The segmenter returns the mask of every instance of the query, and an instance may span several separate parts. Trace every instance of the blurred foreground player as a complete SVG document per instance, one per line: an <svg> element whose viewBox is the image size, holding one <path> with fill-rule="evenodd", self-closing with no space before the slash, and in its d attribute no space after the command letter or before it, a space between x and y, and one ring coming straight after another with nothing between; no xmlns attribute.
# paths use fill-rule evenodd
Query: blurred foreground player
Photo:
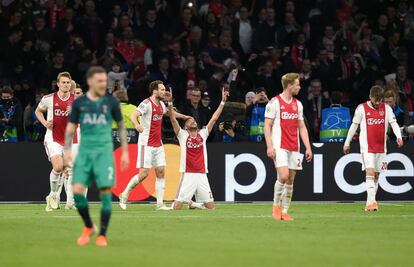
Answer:
<svg viewBox="0 0 414 267"><path fill-rule="evenodd" d="M343 148L343 153L348 154L350 150L350 143L359 126L360 130L359 138L360 150L362 157L362 168L366 173L366 179L367 199L365 211L378 211L378 206L376 199L376 194L378 187L378 182L379 174L387 169L386 153L387 149L386 145L388 126L391 125L393 132L396 136L398 147L403 145L400 129L397 123L393 111L389 105L383 103L384 91L382 87L378 86L373 86L370 90L370 100L359 105L356 110L345 142Z"/></svg>
<svg viewBox="0 0 414 267"><path fill-rule="evenodd" d="M139 175L132 178L123 192L119 196L119 204L122 210L126 210L128 198L132 190L147 178L151 168L155 168L156 178L156 182L155 186L156 190L157 210L171 210L164 204L163 199L165 187L165 165L166 165L164 148L162 141L162 121L163 115L168 111L163 101L172 102L172 96L170 91L166 91L166 88L162 81L157 80L149 83L149 91L151 96L140 103L136 110L131 116L131 120L139 133L138 144L138 154L136 167L139 168ZM185 119L190 117L177 113L177 118Z"/></svg>
<svg viewBox="0 0 414 267"><path fill-rule="evenodd" d="M229 93L223 87L222 92L222 101L205 128L199 129L197 124L194 118L190 118L185 121L185 129L182 129L175 117L175 113L172 102L168 102L170 119L175 133L176 134L181 148L180 167L181 179L177 194L177 197L173 205L173 209L181 209L184 202L188 203L190 209L198 208L199 209L214 209L214 201L207 176L208 171L207 166L208 159L207 158L206 141L214 125L222 112ZM191 201L194 195L196 196L196 202Z"/></svg>
<svg viewBox="0 0 414 267"><path fill-rule="evenodd" d="M303 156L300 152L299 134L306 149L305 155L308 162L312 160L312 152L307 129L304 122L303 113L303 107L300 101L293 97L299 94L300 88L299 75L296 73L288 73L282 76L283 93L275 97L267 104L265 112L265 136L267 148L267 156L274 160L278 177L274 189L273 219L290 221L294 219L287 213L292 199L294 178L297 170L302 170L302 164Z"/></svg>
<svg viewBox="0 0 414 267"><path fill-rule="evenodd" d="M58 73L57 81L58 91L54 93L46 95L42 98L35 112L35 114L41 124L47 129L44 141L45 149L52 166L52 170L50 174L50 192L46 199L46 211L51 211L58 208L60 196L58 195L59 187L63 182L63 157L64 135L69 113L74 99L74 95L70 93L71 83L71 75L67 72ZM44 113L48 113L45 120ZM74 141L76 143L76 135Z"/></svg>
<svg viewBox="0 0 414 267"><path fill-rule="evenodd" d="M96 245L101 246L107 246L106 233L112 209L112 196L111 189L114 185L115 181L112 134L112 121L114 120L118 123L118 127L122 150L121 163L121 168L124 169L128 167L129 161L126 130L123 124L119 103L115 98L106 94L107 84L107 75L105 70L100 67L91 67L87 72L86 76L89 89L86 95L80 97L74 102L66 130L65 139L65 163L70 166L72 161L71 149L73 136L79 123L82 130L82 137L77 158L74 164L72 186L76 207L85 225L81 235L77 240L77 244L81 246L85 245L89 242L90 238L96 231L89 214L88 203L84 195L85 187L89 187L94 179L100 191L101 207L101 222L99 235L96 241Z"/></svg>

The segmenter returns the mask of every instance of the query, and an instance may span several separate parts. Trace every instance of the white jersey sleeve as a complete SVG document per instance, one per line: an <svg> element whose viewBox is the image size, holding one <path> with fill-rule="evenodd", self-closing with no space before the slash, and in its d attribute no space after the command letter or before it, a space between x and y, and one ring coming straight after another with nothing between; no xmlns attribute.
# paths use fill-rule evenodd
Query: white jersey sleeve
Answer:
<svg viewBox="0 0 414 267"><path fill-rule="evenodd" d="M396 118L394 113L392 109L389 105L385 104L386 114L388 123L390 123L390 124L394 122L396 122Z"/></svg>
<svg viewBox="0 0 414 267"><path fill-rule="evenodd" d="M140 115L143 115L147 113L149 104L149 101L145 100L139 104L136 110L142 114Z"/></svg>
<svg viewBox="0 0 414 267"><path fill-rule="evenodd" d="M185 142L185 140L186 140L188 136L188 132L187 131L182 129L181 127L177 135L178 142L179 140L180 144L182 140L183 141Z"/></svg>
<svg viewBox="0 0 414 267"><path fill-rule="evenodd" d="M46 111L52 106L53 102L53 96L49 95L45 95L45 97L44 95L38 105L39 108L43 110L47 110Z"/></svg>
<svg viewBox="0 0 414 267"><path fill-rule="evenodd" d="M203 138L204 142L206 141L209 135L208 129L206 128L204 128L200 130L199 133L202 138Z"/></svg>
<svg viewBox="0 0 414 267"><path fill-rule="evenodd" d="M303 107L302 103L298 100L297 99L298 111L298 120L302 120L302 121L304 120L303 113Z"/></svg>
<svg viewBox="0 0 414 267"><path fill-rule="evenodd" d="M352 122L356 124L360 124L364 116L364 109L363 105L360 105L356 108Z"/></svg>
<svg viewBox="0 0 414 267"><path fill-rule="evenodd" d="M277 113L279 109L278 108L278 102L276 98L274 98L266 105L265 114L265 118L274 119L277 117Z"/></svg>

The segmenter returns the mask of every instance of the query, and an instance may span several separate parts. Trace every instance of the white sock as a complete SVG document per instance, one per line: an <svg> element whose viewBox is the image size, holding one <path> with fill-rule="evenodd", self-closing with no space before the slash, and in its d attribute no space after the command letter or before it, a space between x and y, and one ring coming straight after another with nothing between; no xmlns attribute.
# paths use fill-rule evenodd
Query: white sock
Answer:
<svg viewBox="0 0 414 267"><path fill-rule="evenodd" d="M130 193L139 183L139 178L138 176L134 176L129 182L127 186L123 192L122 194L127 197L128 197Z"/></svg>
<svg viewBox="0 0 414 267"><path fill-rule="evenodd" d="M159 205L163 204L163 199L165 187L165 181L164 177L157 177L156 180L156 191L157 205Z"/></svg>
<svg viewBox="0 0 414 267"><path fill-rule="evenodd" d="M284 185L277 180L274 186L274 205L281 205L282 194L284 187Z"/></svg>
<svg viewBox="0 0 414 267"><path fill-rule="evenodd" d="M284 190L282 196L282 213L287 213L290 205L293 193L293 185L284 184Z"/></svg>
<svg viewBox="0 0 414 267"><path fill-rule="evenodd" d="M66 184L65 188L66 192L67 199L66 204L69 205L73 205L74 203L74 198L72 188L72 175L69 175L67 179L64 181L66 181L65 185Z"/></svg>
<svg viewBox="0 0 414 267"><path fill-rule="evenodd" d="M203 204L205 203L191 202L190 205L191 208L202 209L206 209L205 205Z"/></svg>
<svg viewBox="0 0 414 267"><path fill-rule="evenodd" d="M375 196L378 190L379 182L378 184L378 179L374 181L375 183Z"/></svg>
<svg viewBox="0 0 414 267"><path fill-rule="evenodd" d="M366 204L369 205L375 202L375 192L376 194L375 188L375 184L374 177L372 176L366 176L366 182L367 196L367 200Z"/></svg>
<svg viewBox="0 0 414 267"><path fill-rule="evenodd" d="M59 185L60 173L56 173L53 169L50 174L50 186L51 192L50 190L50 195L57 196L58 188L59 190Z"/></svg>

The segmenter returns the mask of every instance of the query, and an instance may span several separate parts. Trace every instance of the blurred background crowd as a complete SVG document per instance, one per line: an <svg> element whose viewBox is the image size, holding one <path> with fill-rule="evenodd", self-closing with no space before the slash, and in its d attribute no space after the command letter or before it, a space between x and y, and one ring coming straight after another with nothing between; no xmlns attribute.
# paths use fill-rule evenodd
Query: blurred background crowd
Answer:
<svg viewBox="0 0 414 267"><path fill-rule="evenodd" d="M172 88L175 105L180 112L194 117L200 126L206 124L220 101L221 87L228 87L231 93L230 100L211 139L218 142L263 141L264 114L266 103L282 90L280 77L287 72L299 72L302 92L297 96L303 102L306 121L313 142L341 141L356 106L367 99L370 87L375 84L383 86L386 91L385 101L392 106L401 126L411 124L414 108L414 44L414 3L406 0L167 0L2 0L0 6L0 142L41 141L44 130L34 116L34 109L42 96L56 90L56 77L59 72L68 71L76 82L86 91L84 73L90 66L99 64L107 69L109 78L108 93L123 92L121 102L136 105L148 96L147 86L151 80L161 80ZM174 135L166 118L163 134L166 141L173 141Z"/></svg>

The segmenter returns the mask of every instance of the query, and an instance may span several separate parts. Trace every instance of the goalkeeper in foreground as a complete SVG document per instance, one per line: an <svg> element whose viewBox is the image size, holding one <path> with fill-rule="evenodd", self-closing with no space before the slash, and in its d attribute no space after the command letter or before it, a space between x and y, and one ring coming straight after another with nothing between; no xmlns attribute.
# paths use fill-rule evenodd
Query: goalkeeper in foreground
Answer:
<svg viewBox="0 0 414 267"><path fill-rule="evenodd" d="M75 204L79 214L81 216L85 226L77 242L78 246L83 246L89 243L91 236L97 232L96 227L92 222L89 212L87 200L84 195L85 188L90 186L94 179L100 191L101 207L101 222L99 235L96 241L96 246L107 246L106 233L111 215L112 205L112 196L111 189L114 185L115 181L114 176L114 165L112 135L112 120L117 122L120 139L123 152L121 158L121 168L126 169L129 164L129 158L127 146L127 137L126 130L123 123L118 100L106 94L107 84L107 76L106 72L103 68L94 66L88 70L86 76L89 89L85 95L78 98L74 101L67 126L65 136L65 163L70 166L72 162L71 148L73 136L75 132L77 124L80 124L82 138L79 147L79 151L74 165L73 172L72 189L74 194Z"/></svg>

